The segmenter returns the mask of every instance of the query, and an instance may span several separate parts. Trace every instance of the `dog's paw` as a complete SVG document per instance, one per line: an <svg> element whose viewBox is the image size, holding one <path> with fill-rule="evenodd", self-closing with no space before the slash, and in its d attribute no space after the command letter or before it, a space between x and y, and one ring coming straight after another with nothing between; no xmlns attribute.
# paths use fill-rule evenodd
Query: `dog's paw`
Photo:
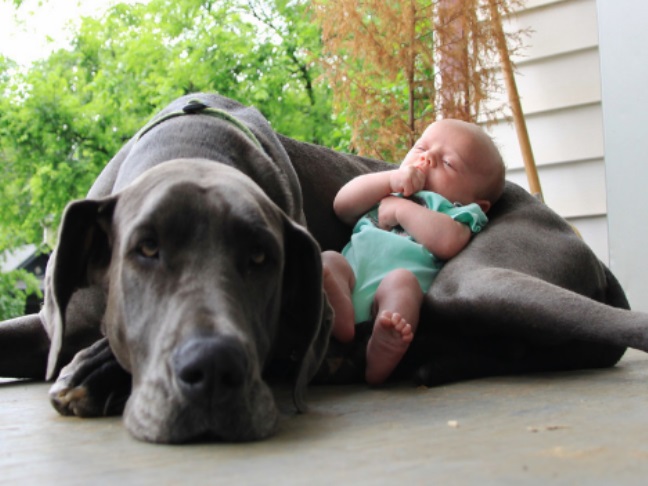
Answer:
<svg viewBox="0 0 648 486"><path fill-rule="evenodd" d="M81 386L77 387L73 387L69 386L66 377L59 377L49 391L50 402L57 411L62 415L75 415L81 417L96 416L96 407L91 403L89 403L87 389Z"/></svg>
<svg viewBox="0 0 648 486"><path fill-rule="evenodd" d="M79 352L74 358L70 364L63 368L58 378L49 391L50 401L55 409L62 415L74 415L80 417L95 417L121 414L130 393L131 385L131 376L118 364L109 347L106 339L102 339L90 347Z"/></svg>

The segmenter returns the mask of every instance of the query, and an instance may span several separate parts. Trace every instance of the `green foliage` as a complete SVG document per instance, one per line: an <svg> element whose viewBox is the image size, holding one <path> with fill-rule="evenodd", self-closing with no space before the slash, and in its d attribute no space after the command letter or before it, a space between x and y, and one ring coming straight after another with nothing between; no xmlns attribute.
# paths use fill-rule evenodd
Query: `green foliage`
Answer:
<svg viewBox="0 0 648 486"><path fill-rule="evenodd" d="M38 295L42 295L38 286L38 280L35 276L24 270L16 270L16 271L5 273L0 273L0 320L4 320L24 314L25 308L25 304L27 296L34 293Z"/></svg>

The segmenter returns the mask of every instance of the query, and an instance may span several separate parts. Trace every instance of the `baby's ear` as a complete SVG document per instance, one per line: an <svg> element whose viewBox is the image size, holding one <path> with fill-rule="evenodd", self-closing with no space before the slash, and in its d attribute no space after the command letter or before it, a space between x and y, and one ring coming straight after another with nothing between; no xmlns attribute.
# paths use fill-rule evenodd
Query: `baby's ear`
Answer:
<svg viewBox="0 0 648 486"><path fill-rule="evenodd" d="M491 205L490 201L481 199L481 200L474 201L480 206L480 207L484 213L487 213L491 206Z"/></svg>

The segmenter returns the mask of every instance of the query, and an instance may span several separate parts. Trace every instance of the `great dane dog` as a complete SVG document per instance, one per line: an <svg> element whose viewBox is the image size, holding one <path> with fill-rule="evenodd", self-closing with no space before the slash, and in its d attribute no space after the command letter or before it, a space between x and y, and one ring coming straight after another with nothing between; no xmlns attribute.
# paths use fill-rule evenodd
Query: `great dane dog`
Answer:
<svg viewBox="0 0 648 486"><path fill-rule="evenodd" d="M310 380L333 383L361 380L368 325L360 326L359 338L351 345L328 344L332 313L322 292L320 250L342 248L351 230L336 219L331 205L338 188L355 175L390 168L388 164L300 142L276 134L257 111L217 95L196 94L176 100L144 127L108 164L84 200L71 203L64 214L58 244L47 268L45 303L42 313L0 323L0 375L33 378L55 377L65 365L51 391L51 401L60 413L93 416L124 412L126 426L136 438L154 442L181 442L206 439L233 441L263 439L275 432L279 413L268 384L271 379L291 378L297 409L304 409L303 389ZM427 385L491 375L613 366L629 346L648 351L648 315L630 311L621 286L564 220L513 183L507 183L503 197L489 212L490 224L464 251L445 265L425 298L418 334L394 376Z"/></svg>

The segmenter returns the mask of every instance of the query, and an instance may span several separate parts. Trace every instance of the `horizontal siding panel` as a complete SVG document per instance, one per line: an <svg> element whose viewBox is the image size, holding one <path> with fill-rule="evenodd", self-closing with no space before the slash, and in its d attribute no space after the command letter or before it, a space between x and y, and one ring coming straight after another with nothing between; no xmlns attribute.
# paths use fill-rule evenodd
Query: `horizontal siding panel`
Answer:
<svg viewBox="0 0 648 486"><path fill-rule="evenodd" d="M603 159L593 161L587 161L542 167L538 171L541 186L546 204L558 213L567 218L584 217L605 215L607 210L606 198L605 167ZM525 171L521 169L507 171L507 178L528 190L528 185Z"/></svg>
<svg viewBox="0 0 648 486"><path fill-rule="evenodd" d="M596 0L527 0L523 8L509 19L507 29L529 28L531 32L525 40L526 47L516 58L516 81L546 203L578 229L584 240L604 263L609 262L605 163L604 159L603 128ZM499 147L508 166L507 178L528 190L528 183L514 127L510 119L502 119L487 129ZM508 97L504 92L491 106L497 106Z"/></svg>
<svg viewBox="0 0 648 486"><path fill-rule="evenodd" d="M592 104L565 110L540 114L526 117L526 122L536 163L540 166L565 162L604 158L602 109L600 104ZM504 121L489 127L488 132L498 146L507 165L510 170L522 168L523 164L516 133L512 124Z"/></svg>
<svg viewBox="0 0 648 486"><path fill-rule="evenodd" d="M554 3L538 8L528 8L512 16L507 23L506 30L531 29L531 33L525 40L526 47L521 55L515 58L516 63L594 47L598 45L598 33L596 0L573 0L558 3Z"/></svg>
<svg viewBox="0 0 648 486"><path fill-rule="evenodd" d="M563 55L546 58L519 66L516 70L516 83L520 97L523 111L528 115L535 113L596 102L600 102L601 98L600 67L597 47ZM508 97L505 89L495 94L486 106L491 107L499 106L507 101ZM504 85L501 72L497 74L501 84Z"/></svg>

